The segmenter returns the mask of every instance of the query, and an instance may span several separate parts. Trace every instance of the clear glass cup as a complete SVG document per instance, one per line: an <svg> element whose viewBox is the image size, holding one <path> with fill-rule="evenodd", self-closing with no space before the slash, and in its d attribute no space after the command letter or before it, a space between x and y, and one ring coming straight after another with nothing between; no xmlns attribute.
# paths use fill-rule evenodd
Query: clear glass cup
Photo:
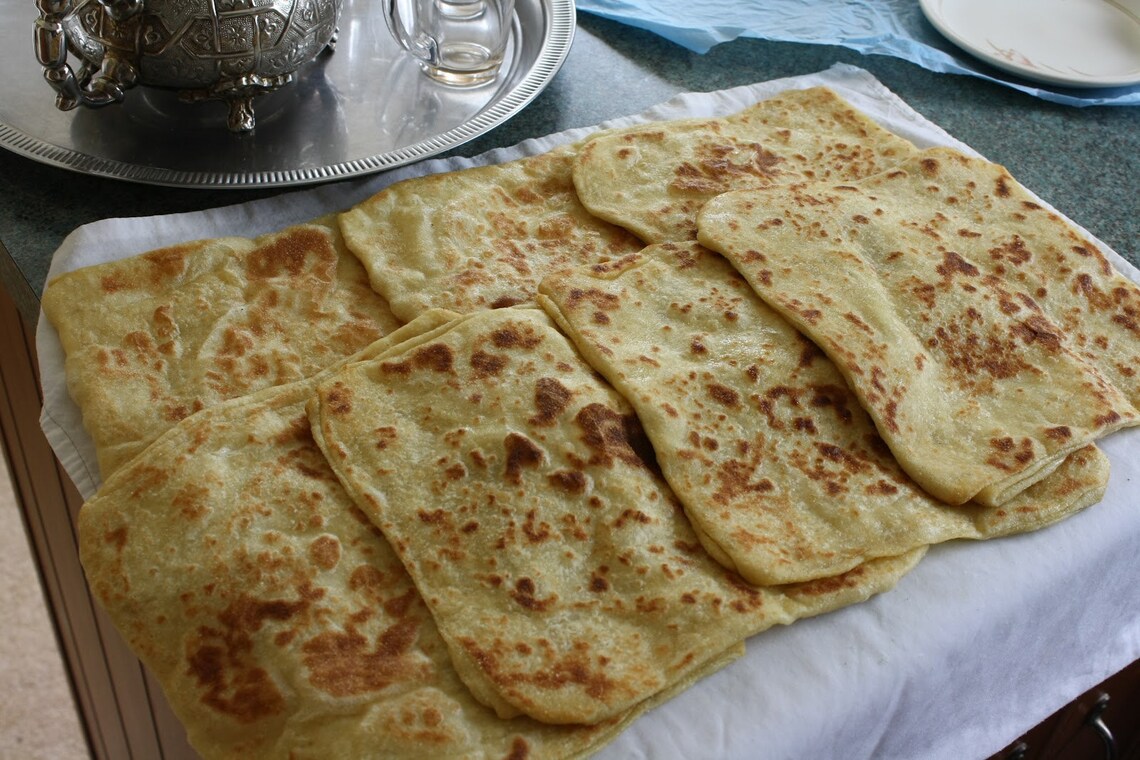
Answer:
<svg viewBox="0 0 1140 760"><path fill-rule="evenodd" d="M384 0L385 19L392 34L407 51L417 58L423 71L431 78L449 85L467 87L483 85L495 79L502 64L510 37L514 13L514 0Z"/></svg>

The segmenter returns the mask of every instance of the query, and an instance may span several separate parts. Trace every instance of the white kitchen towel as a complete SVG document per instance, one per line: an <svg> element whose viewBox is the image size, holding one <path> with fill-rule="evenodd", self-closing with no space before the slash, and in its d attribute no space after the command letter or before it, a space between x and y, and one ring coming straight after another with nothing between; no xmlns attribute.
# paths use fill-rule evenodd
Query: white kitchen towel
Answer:
<svg viewBox="0 0 1140 760"><path fill-rule="evenodd" d="M598 755L600 760L683 758L690 760L790 760L833 757L848 760L982 760L1093 685L1140 657L1140 464L1140 428L1114 434L1102 444L1112 463L1111 481L1103 502L1059 524L1030 534L980 542L954 542L938 546L892 591L856 606L766 632L750 639L746 656L644 716ZM120 258L189 239L264 233L349 207L399 179L533 155L587 134L588 128L541 137L472 158L434 159L368 178L324 186L241 205L161 217L110 219L83 226L68 236L53 257L48 278L82 266ZM920 115L863 69L840 64L823 72L709 93L682 94L645 112L599 125L605 127L659 119L728 114L785 89L827 85L887 128L921 146L944 145L974 152ZM44 399L41 424L59 458L86 498L100 483L92 446L66 388L63 354L56 333L41 315L37 335ZM1140 271L1102 244L1105 255L1128 277L1140 283Z"/></svg>

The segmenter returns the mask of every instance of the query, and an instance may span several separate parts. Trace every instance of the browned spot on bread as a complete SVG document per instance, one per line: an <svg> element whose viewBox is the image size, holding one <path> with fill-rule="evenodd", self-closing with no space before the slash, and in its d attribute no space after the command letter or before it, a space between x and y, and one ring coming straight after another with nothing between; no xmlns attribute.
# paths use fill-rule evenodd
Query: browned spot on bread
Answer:
<svg viewBox="0 0 1140 760"><path fill-rule="evenodd" d="M873 335L874 333L871 327L855 313L848 312L843 315L846 320L860 330L869 335Z"/></svg>
<svg viewBox="0 0 1140 760"><path fill-rule="evenodd" d="M548 666L536 671L510 671L500 662L508 650L504 642L496 642L494 649L483 649L474 639L464 638L458 641L469 655L492 681L507 688L520 684L530 684L539 688L553 691L577 686L593 699L607 701L614 698L614 693L623 689L620 684L607 677L603 669L595 669L592 664L595 660L590 654L590 643L583 641L574 641L568 651L555 651L546 641L540 641Z"/></svg>
<svg viewBox="0 0 1140 760"><path fill-rule="evenodd" d="M1055 353L1061 350L1063 337L1058 329L1047 319L1037 314L1016 324L1011 328L1011 332L1027 344L1036 344L1041 346L1051 353Z"/></svg>
<svg viewBox="0 0 1140 760"><path fill-rule="evenodd" d="M277 599L263 600L243 594L217 615L218 627L202 625L187 645L187 675L192 676L203 691L200 700L205 705L242 723L249 723L281 712L285 705L284 698L264 669L257 664L253 637L267 622L285 623L308 610L312 603L324 595L324 591L305 584L299 591L300 598L295 601Z"/></svg>
<svg viewBox="0 0 1140 760"><path fill-rule="evenodd" d="M936 271L944 278L948 279L952 277L956 274L962 274L970 276L976 276L980 273L976 266L967 261L959 254L953 251L945 251L943 255L943 262L936 267Z"/></svg>
<svg viewBox="0 0 1140 760"><path fill-rule="evenodd" d="M1067 426L1049 427L1045 429L1045 435L1049 438L1058 441L1064 441L1070 439L1072 436L1072 430Z"/></svg>
<svg viewBox="0 0 1140 760"><path fill-rule="evenodd" d="M751 176L767 182L780 173L780 164L784 162L783 158L756 143L747 145L717 144L700 146L700 153L693 162L689 161L683 162L674 168L674 177L670 184L671 189L705 194L722 192L729 189L734 177Z"/></svg>
<svg viewBox="0 0 1140 760"><path fill-rule="evenodd" d="M717 466L716 476L718 487L712 498L717 504L727 504L737 500L747 495L758 495L770 493L775 490L775 484L767 478L762 478L756 481L751 480L756 469L753 465L740 460L730 459Z"/></svg>
<svg viewBox="0 0 1140 760"><path fill-rule="evenodd" d="M1115 424L1122 419L1120 414L1115 411L1111 411L1105 414L1097 416L1094 421L1097 426L1107 426Z"/></svg>
<svg viewBox="0 0 1140 760"><path fill-rule="evenodd" d="M801 368L807 367L817 358L823 357L825 355L822 349L815 343L801 333L796 332L795 336L801 347L799 357L796 365Z"/></svg>
<svg viewBox="0 0 1140 760"><path fill-rule="evenodd" d="M542 342L543 338L530 327L524 327L520 329L518 325L509 325L492 331L490 337L493 344L500 349L506 349L510 348L528 350L534 348Z"/></svg>
<svg viewBox="0 0 1140 760"><path fill-rule="evenodd" d="M173 498L171 506L178 510L181 515L190 520L197 520L210 512L210 491L203 486L195 484L186 484Z"/></svg>
<svg viewBox="0 0 1140 760"><path fill-rule="evenodd" d="M528 760L531 756L530 745L522 736L517 736L512 739L510 750L504 760Z"/></svg>
<svg viewBox="0 0 1140 760"><path fill-rule="evenodd" d="M436 525L447 525L450 521L449 514L443 509L430 510L422 509L417 512L418 518L422 523Z"/></svg>
<svg viewBox="0 0 1140 760"><path fill-rule="evenodd" d="M584 303L589 303L599 310L610 311L619 309L621 305L621 300L619 295L607 292L597 288L572 288L568 294L566 304L569 309L577 309Z"/></svg>
<svg viewBox="0 0 1140 760"><path fill-rule="evenodd" d="M893 495L899 491L898 487L894 484L882 479L881 479L872 484L867 486L865 490L868 494L875 495Z"/></svg>
<svg viewBox="0 0 1140 760"><path fill-rule="evenodd" d="M505 477L511 483L518 484L522 482L522 468L534 468L540 465L544 459L543 451L535 443L525 436L513 432L507 434L504 440L506 452Z"/></svg>
<svg viewBox="0 0 1140 760"><path fill-rule="evenodd" d="M585 492L587 485L586 477L582 472L570 470L561 470L548 475L548 482L554 487L562 491L572 494L580 494Z"/></svg>
<svg viewBox="0 0 1140 760"><path fill-rule="evenodd" d="M333 569L339 562L341 550L340 541L333 535L322 535L313 540L309 546L308 554L314 565L322 569L329 570Z"/></svg>
<svg viewBox="0 0 1140 760"><path fill-rule="evenodd" d="M1001 244L989 250L991 257L996 260L1005 260L1016 265L1020 265L1025 263L1032 259L1032 253L1028 248L1024 240L1019 236L1015 235L1012 239Z"/></svg>
<svg viewBox="0 0 1140 760"><path fill-rule="evenodd" d="M316 229L307 227L297 227L291 229L285 234L275 237L271 242L255 248L247 259L247 270L251 278L262 278L266 279L285 275L296 278L303 272L309 257L335 263L337 255L328 237Z"/></svg>
<svg viewBox="0 0 1140 760"><path fill-rule="evenodd" d="M533 509L528 511L522 526L522 530L529 543L535 544L544 542L553 536L553 531L552 526L548 523L539 519L536 510Z"/></svg>
<svg viewBox="0 0 1140 760"><path fill-rule="evenodd" d="M309 669L309 679L313 686L335 697L346 697L380 691L395 682L427 677L430 673L430 666L414 662L410 656L419 631L420 623L413 615L398 620L381 632L374 644L370 647L368 640L352 626L343 631L328 631L306 641L302 648L304 665Z"/></svg>
<svg viewBox="0 0 1140 760"><path fill-rule="evenodd" d="M992 330L987 333L976 332L966 323L950 322L934 329L934 337L928 340L927 347L942 353L948 366L956 372L954 376L958 382L967 387L979 381L977 375L983 372L996 379L1006 379L1033 369L1032 365L1025 361L1015 341ZM1029 343L1035 333L1031 329L1014 327L1010 331L1015 336L1021 331L1023 340Z"/></svg>
<svg viewBox="0 0 1140 760"><path fill-rule="evenodd" d="M522 577L516 581L515 587L510 593L511 598L522 607L535 612L549 611L557 602L558 596L554 595L541 599L535 596L537 589L533 580L527 577Z"/></svg>
<svg viewBox="0 0 1140 760"><path fill-rule="evenodd" d="M170 282L182 274L185 269L187 258L197 251L197 246L191 243L172 246L143 254L142 258L148 265L147 275L151 284L158 284Z"/></svg>
<svg viewBox="0 0 1140 760"><path fill-rule="evenodd" d="M615 461L638 467L645 467L655 460L652 449L638 420L634 415L622 415L600 403L592 403L582 408L575 416L575 422L580 432L581 440L593 451L588 464L595 465L612 466Z"/></svg>
<svg viewBox="0 0 1140 760"><path fill-rule="evenodd" d="M794 596L820 596L838 593L844 589L857 586L860 578L866 571L862 565L840 575L827 578L823 578L799 584L789 587L788 593Z"/></svg>
<svg viewBox="0 0 1140 760"><path fill-rule="evenodd" d="M411 359L415 368L424 368L439 372L451 372L453 368L454 356L452 349L447 345L440 343L436 343L419 348L412 354Z"/></svg>
<svg viewBox="0 0 1140 760"><path fill-rule="evenodd" d="M125 525L104 533L104 540L118 552L122 552L127 543L128 533L128 529Z"/></svg>
<svg viewBox="0 0 1140 760"><path fill-rule="evenodd" d="M708 383L707 388L708 395L719 403L730 408L738 408L741 406L739 393L730 387L717 383Z"/></svg>
<svg viewBox="0 0 1140 760"><path fill-rule="evenodd" d="M398 429L392 426L383 426L376 429L374 432L376 436L376 448L380 450L385 449L398 439Z"/></svg>
<svg viewBox="0 0 1140 760"><path fill-rule="evenodd" d="M538 426L548 426L554 424L558 417L565 412L573 395L572 391L555 378L544 377L537 379L534 398L537 414L529 419L530 424Z"/></svg>
<svg viewBox="0 0 1140 760"><path fill-rule="evenodd" d="M361 594L374 603L380 603L383 599L385 587L385 574L378 568L372 565L360 565L352 571L349 577L348 587L352 591Z"/></svg>
<svg viewBox="0 0 1140 760"><path fill-rule="evenodd" d="M1003 198L1008 197L1012 194L1011 183L1011 178L1003 174L998 177L995 182L995 195Z"/></svg>
<svg viewBox="0 0 1140 760"><path fill-rule="evenodd" d="M1018 472L1034 458L1033 443L1029 438L1024 438L1019 442L1015 442L1010 436L996 438L989 440L992 452L985 462L994 468L1007 472Z"/></svg>
<svg viewBox="0 0 1140 760"><path fill-rule="evenodd" d="M809 405L816 408L823 408L830 407L838 418L845 423L850 423L853 419L853 415L848 405L849 397L847 390L839 385L811 385L812 396L809 401Z"/></svg>
<svg viewBox="0 0 1140 760"><path fill-rule="evenodd" d="M490 308L497 309L508 308L525 302L527 300L524 297L516 295L503 295L498 297L490 304Z"/></svg>
<svg viewBox="0 0 1140 760"><path fill-rule="evenodd" d="M817 449L823 457L842 466L844 470L854 473L868 471L871 466L866 461L834 444L820 442L815 445Z"/></svg>
<svg viewBox="0 0 1140 760"><path fill-rule="evenodd" d="M614 522L614 527L620 529L631 523L646 524L651 524L653 521L652 517L640 510L630 508L624 510Z"/></svg>
<svg viewBox="0 0 1140 760"><path fill-rule="evenodd" d="M493 354L480 350L475 350L472 354L469 361L471 366L475 371L475 378L480 379L499 375L506 366L509 360L506 356L499 354Z"/></svg>

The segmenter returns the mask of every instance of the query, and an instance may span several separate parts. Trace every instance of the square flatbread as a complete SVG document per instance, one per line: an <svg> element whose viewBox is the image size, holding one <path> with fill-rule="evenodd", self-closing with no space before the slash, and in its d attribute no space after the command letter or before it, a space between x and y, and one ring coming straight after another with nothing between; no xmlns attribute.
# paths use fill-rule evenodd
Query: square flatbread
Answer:
<svg viewBox="0 0 1140 760"><path fill-rule="evenodd" d="M802 90L789 90L727 117L669 121L604 132L587 139L576 157L573 173L574 185L584 206L595 215L626 228L648 243L696 239L696 215L706 201L722 192L807 180L851 181L880 172L916 152L915 146L885 129L826 87Z"/></svg>
<svg viewBox="0 0 1140 760"><path fill-rule="evenodd" d="M435 619L459 673L478 698L505 716L521 713L549 723L592 723L607 720L701 670L709 657L759 631L860 600L892 586L925 550L867 563L823 582L776 588L755 588L714 561L702 548L672 493L661 479L632 408L583 361L540 309L518 307L477 313L380 359L352 364L322 383L310 410L315 436L357 505L380 527L407 567Z"/></svg>
<svg viewBox="0 0 1140 760"><path fill-rule="evenodd" d="M80 511L79 536L82 561L94 593L130 646L157 678L195 749L207 760L277 758L304 760L412 759L426 756L478 760L569 760L594 753L654 702L649 701L596 726L551 726L523 717L505 721L473 698L456 673L431 616L391 546L345 493L310 435L305 406L316 382L311 378L221 403L176 425L138 457L118 470ZM697 676L722 666L742 652L740 645L716 653ZM440 320L435 316L396 333L393 340L433 327Z"/></svg>
<svg viewBox="0 0 1140 760"><path fill-rule="evenodd" d="M611 264L554 274L541 284L539 302L574 340L582 355L632 403L654 449L664 475L683 505L708 552L754 584L782 584L839 574L873 557L896 555L918 546L962 538L980 539L1030 530L1054 522L1100 500L1108 481L1108 459L1091 444L1075 453L1055 472L1002 507L946 506L923 491L902 471L833 363L813 344L759 298L726 259L694 243L657 245Z"/></svg>
<svg viewBox="0 0 1140 760"><path fill-rule="evenodd" d="M1081 238L1058 216L1043 209L1001 167L945 149L932 149L891 171L854 184L822 183L729 193L710 201L699 215L699 240L728 257L760 296L816 342L838 366L901 465L926 491L949 503L1002 504L1055 469L1066 456L1114 430L1140 422L1140 414L1108 374L1120 356L1136 355L1137 334L1127 323L1116 327L1113 306L1093 311L1095 284L1115 281L1108 275L1090 281L1089 293L1063 294L1085 281L1068 267L1055 268L1054 258L1098 261L1070 251ZM1091 347L1101 333L1118 351L1090 361ZM1122 287L1127 302L1136 303L1135 290Z"/></svg>
<svg viewBox="0 0 1140 760"><path fill-rule="evenodd" d="M346 243L369 271L374 289L389 299L394 313L405 321L433 306L463 313L532 301L540 279L549 271L604 260L642 247L630 233L589 214L579 202L570 176L576 146L570 144L543 154L505 163L415 178L394 184L339 216Z"/></svg>
<svg viewBox="0 0 1140 760"><path fill-rule="evenodd" d="M41 302L46 316L58 332L65 355L68 389L82 413L85 427L93 442L104 479L169 427L193 413L221 401L309 376L363 348L399 325L384 299L370 289L365 270L344 248L332 218L292 227L257 239L225 238L191 242L73 271L48 282Z"/></svg>

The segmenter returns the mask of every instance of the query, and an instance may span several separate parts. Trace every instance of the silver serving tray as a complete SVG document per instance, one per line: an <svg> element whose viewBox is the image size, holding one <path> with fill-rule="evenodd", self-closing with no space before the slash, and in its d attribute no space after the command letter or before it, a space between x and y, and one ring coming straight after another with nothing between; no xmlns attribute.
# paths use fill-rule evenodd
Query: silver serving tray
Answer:
<svg viewBox="0 0 1140 760"><path fill-rule="evenodd" d="M32 44L37 8L30 0L0 0L0 146L35 160L75 171L155 185L208 188L258 188L300 185L367 174L418 161L468 142L511 118L544 89L566 60L575 30L575 0L518 0L511 43L500 77L492 84L466 90L448 87L429 80L390 36L377 0L344 0L336 52L321 56L299 72L295 83L256 100L257 126L253 134L239 135L226 130L226 107L219 103L182 103L174 92L148 87L129 89L124 103L99 109L56 110L53 90L44 80Z"/></svg>

